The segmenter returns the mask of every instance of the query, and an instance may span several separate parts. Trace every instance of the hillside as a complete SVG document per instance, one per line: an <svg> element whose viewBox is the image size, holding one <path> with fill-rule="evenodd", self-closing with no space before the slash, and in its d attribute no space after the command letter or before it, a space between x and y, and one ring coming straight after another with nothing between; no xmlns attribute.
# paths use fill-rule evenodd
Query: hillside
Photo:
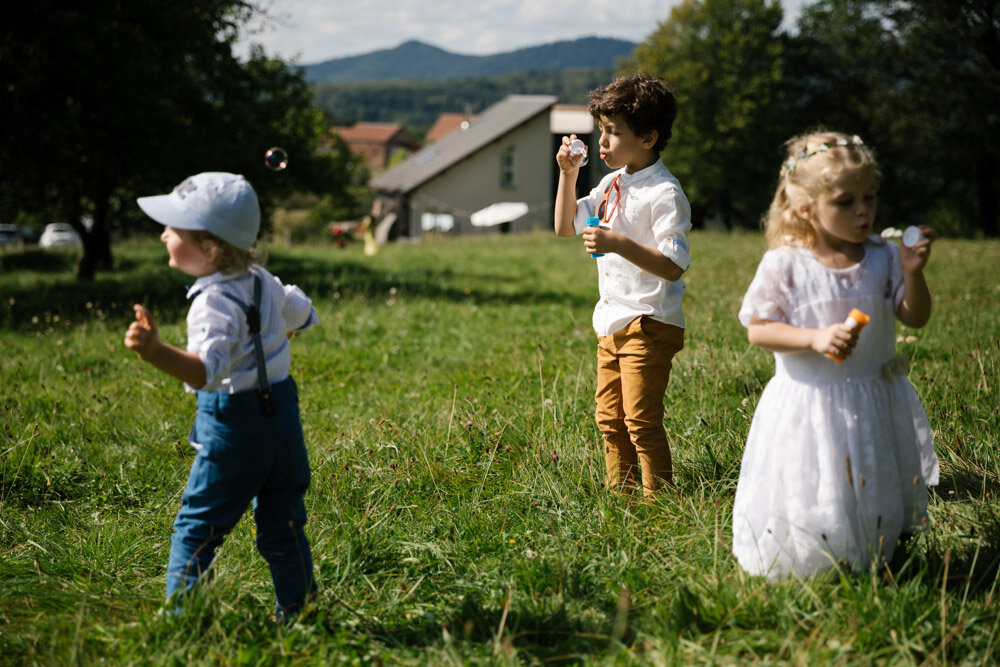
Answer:
<svg viewBox="0 0 1000 667"><path fill-rule="evenodd" d="M631 56L636 46L633 42L609 38L587 37L574 40L562 41L486 56L456 54L418 41L408 41L394 48L376 51L366 54L335 59L304 66L306 80L312 84L390 81L432 81L492 77L519 72L557 72L576 69L615 68L617 60Z"/></svg>

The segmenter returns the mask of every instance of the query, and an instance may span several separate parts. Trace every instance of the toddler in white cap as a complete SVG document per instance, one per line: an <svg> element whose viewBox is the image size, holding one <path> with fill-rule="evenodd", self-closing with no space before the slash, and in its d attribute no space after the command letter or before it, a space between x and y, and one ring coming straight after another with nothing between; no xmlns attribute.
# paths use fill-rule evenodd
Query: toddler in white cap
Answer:
<svg viewBox="0 0 1000 667"><path fill-rule="evenodd" d="M257 548L269 565L276 594L279 619L299 611L316 590L310 546L304 531L306 513L303 499L311 474L300 420L297 387L290 373L290 336L314 325L318 319L309 299L297 286L286 285L258 264L255 243L261 221L257 194L242 175L208 171L189 177L168 194L138 198L140 208L165 228L160 238L167 247L169 265L197 279L186 295L192 302L187 318L188 344L183 350L161 341L151 313L139 303L134 306L136 318L125 335L125 345L154 366L184 382L187 390L196 394L198 408L189 440L196 454L175 523L167 571L166 591L170 614L181 611L182 594L210 574L215 551L252 502L256 524Z"/></svg>

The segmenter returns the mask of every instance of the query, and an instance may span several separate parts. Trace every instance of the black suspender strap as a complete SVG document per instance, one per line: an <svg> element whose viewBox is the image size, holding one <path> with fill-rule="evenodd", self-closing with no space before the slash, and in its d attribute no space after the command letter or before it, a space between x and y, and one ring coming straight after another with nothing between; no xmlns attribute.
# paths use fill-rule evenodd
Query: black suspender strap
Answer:
<svg viewBox="0 0 1000 667"><path fill-rule="evenodd" d="M258 391L262 411L269 416L273 411L273 405L270 386L266 372L266 363L260 331L261 325L261 317L260 308L262 287L260 277L254 274L253 304L249 306L236 297L226 292L219 292L238 305L244 312L247 320L249 332L255 349L258 380Z"/></svg>

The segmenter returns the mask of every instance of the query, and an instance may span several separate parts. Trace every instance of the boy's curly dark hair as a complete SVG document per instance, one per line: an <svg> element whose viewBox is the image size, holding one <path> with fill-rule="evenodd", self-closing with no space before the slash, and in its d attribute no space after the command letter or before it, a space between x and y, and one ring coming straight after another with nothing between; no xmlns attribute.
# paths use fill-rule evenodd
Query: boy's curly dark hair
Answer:
<svg viewBox="0 0 1000 667"><path fill-rule="evenodd" d="M657 130L658 138L653 148L658 154L666 147L672 135L672 126L677 116L677 106L674 86L661 79L651 77L642 72L637 72L633 74L620 77L607 86L589 92L591 100L587 110L597 121L602 116L608 118L620 114L625 120L630 130L638 136L642 136L653 130Z"/></svg>

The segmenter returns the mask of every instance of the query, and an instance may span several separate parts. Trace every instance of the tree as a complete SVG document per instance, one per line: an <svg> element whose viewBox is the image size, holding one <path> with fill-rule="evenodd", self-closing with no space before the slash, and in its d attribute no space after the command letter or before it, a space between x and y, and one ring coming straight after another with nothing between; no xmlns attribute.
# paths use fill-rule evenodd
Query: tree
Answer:
<svg viewBox="0 0 1000 667"><path fill-rule="evenodd" d="M96 269L111 269L110 226L138 224L135 195L162 193L192 173L211 170L240 172L252 180L265 208L273 198L298 188L329 189L338 185L332 161L315 155L316 144L326 129L301 72L254 49L246 63L236 59L232 47L241 29L252 19L266 16L266 11L252 3L238 0L203 0L191 3L109 0L85 4L42 0L15 5L0 28L0 123L13 130L0 148L0 204L7 210L22 210L70 222L85 241L76 269L79 278L92 278ZM264 170L263 152L276 143L289 151L294 167L275 175ZM94 222L88 230L81 222L86 212Z"/></svg>
<svg viewBox="0 0 1000 667"><path fill-rule="evenodd" d="M883 167L879 218L888 224L928 223L945 233L997 235L1000 230L1000 33L1000 3L995 0L927 0L904 2L893 0L822 0L804 9L797 36L790 45L787 69L790 98L807 125L821 125L859 134L874 145Z"/></svg>
<svg viewBox="0 0 1000 667"><path fill-rule="evenodd" d="M895 84L898 79L899 46L879 8L870 0L821 0L804 8L794 37L790 39L786 53L786 87L790 116L797 119L793 134L823 128L858 135L873 148L883 165L894 167L883 170L879 220L898 219L898 169L903 161L891 140L893 124L898 123Z"/></svg>
<svg viewBox="0 0 1000 667"><path fill-rule="evenodd" d="M625 65L627 69L640 69L672 82L677 87L678 117L671 146L666 149L670 168L683 183L697 217L714 217L727 226L755 226L766 208L780 160L780 143L786 138L789 121L784 115L783 35L780 30L783 14L778 0L686 0L672 10L670 16L636 50L634 59Z"/></svg>
<svg viewBox="0 0 1000 667"><path fill-rule="evenodd" d="M919 220L927 220L945 231L968 234L977 231L993 237L1000 235L1000 3L996 0L922 0L918 2L892 2L879 1L901 44L898 79L895 86L893 140L905 170L901 176L901 196L908 196L908 215ZM909 193L918 193L915 202Z"/></svg>

